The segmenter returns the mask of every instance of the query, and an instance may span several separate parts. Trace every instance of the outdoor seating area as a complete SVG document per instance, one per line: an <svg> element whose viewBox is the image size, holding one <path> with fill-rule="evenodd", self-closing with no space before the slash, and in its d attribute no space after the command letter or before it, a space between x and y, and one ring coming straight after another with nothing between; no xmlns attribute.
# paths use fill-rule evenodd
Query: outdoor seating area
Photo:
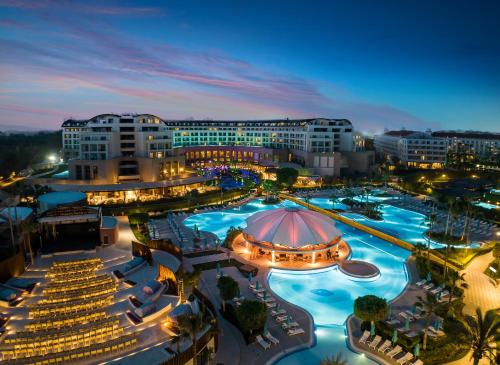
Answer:
<svg viewBox="0 0 500 365"><path fill-rule="evenodd" d="M11 364L55 364L101 356L108 353L120 351L137 343L138 336L120 325L120 314L108 315L105 308L112 304L118 285L109 274L96 274L104 266L99 258L61 262L54 262L45 275L46 283L42 291L42 298L35 303L28 305L30 319L20 330L8 332L0 341L0 352L2 363Z"/></svg>
<svg viewBox="0 0 500 365"><path fill-rule="evenodd" d="M379 357L383 358L386 362L404 365L423 365L424 363L420 360L416 358L415 354L404 350L400 345L396 344L397 338L389 339L384 339L379 335L371 335L370 331L364 331L361 337L359 338L358 343L369 349Z"/></svg>

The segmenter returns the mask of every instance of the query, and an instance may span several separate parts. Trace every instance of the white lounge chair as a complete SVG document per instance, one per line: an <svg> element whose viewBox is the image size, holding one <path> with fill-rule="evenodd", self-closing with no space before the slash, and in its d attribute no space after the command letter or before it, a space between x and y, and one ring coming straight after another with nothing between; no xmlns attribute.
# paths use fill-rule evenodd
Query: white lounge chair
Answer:
<svg viewBox="0 0 500 365"><path fill-rule="evenodd" d="M252 291L256 294L262 293L266 291L266 289L264 288L261 288L257 289L253 289Z"/></svg>
<svg viewBox="0 0 500 365"><path fill-rule="evenodd" d="M301 328L293 328L289 330L288 329L287 333L290 337L291 336L304 333L305 331Z"/></svg>
<svg viewBox="0 0 500 365"><path fill-rule="evenodd" d="M271 302L267 302L265 303L267 307L267 308L271 309L276 307L277 305L277 303L273 301Z"/></svg>
<svg viewBox="0 0 500 365"><path fill-rule="evenodd" d="M426 279L421 279L423 280L418 281L415 285L419 287L423 286L427 281Z"/></svg>
<svg viewBox="0 0 500 365"><path fill-rule="evenodd" d="M433 288L435 286L434 283L431 282L423 286L423 289L428 291L429 290Z"/></svg>
<svg viewBox="0 0 500 365"><path fill-rule="evenodd" d="M391 341L389 340L385 340L384 342L378 349L379 352L384 353L388 348L389 350L390 344L391 346Z"/></svg>
<svg viewBox="0 0 500 365"><path fill-rule="evenodd" d="M424 365L423 361L419 359L416 360L416 361L410 364L411 365Z"/></svg>
<svg viewBox="0 0 500 365"><path fill-rule="evenodd" d="M277 345L278 343L279 345L279 340L272 335L268 330L266 334L264 334L264 337L273 344Z"/></svg>
<svg viewBox="0 0 500 365"><path fill-rule="evenodd" d="M435 288L431 290L430 289L430 293L435 295L436 294L442 291L443 289L443 287L439 286Z"/></svg>
<svg viewBox="0 0 500 365"><path fill-rule="evenodd" d="M276 311L277 310L272 310L271 312L272 316L275 316L285 314L287 313L285 309L281 308L280 309Z"/></svg>
<svg viewBox="0 0 500 365"><path fill-rule="evenodd" d="M400 364L404 364L409 361L411 361L414 357L413 353L407 352L404 356L396 360L397 363Z"/></svg>
<svg viewBox="0 0 500 365"><path fill-rule="evenodd" d="M378 346L381 340L381 336L377 335L369 344L369 348L374 349Z"/></svg>
<svg viewBox="0 0 500 365"><path fill-rule="evenodd" d="M387 355L390 358L392 358L398 354L402 352L402 347L399 345L397 345L397 346L388 352Z"/></svg>
<svg viewBox="0 0 500 365"><path fill-rule="evenodd" d="M284 330L287 330L292 328L297 327L300 325L296 322L286 323L287 322L283 323L281 324L283 325L281 325Z"/></svg>
<svg viewBox="0 0 500 365"><path fill-rule="evenodd" d="M410 322L414 321L414 320L413 316L408 314L409 313L404 312L400 312L399 315L405 319L409 320Z"/></svg>
<svg viewBox="0 0 500 365"><path fill-rule="evenodd" d="M288 317L288 315L280 315L282 316L278 316L275 318L277 322L281 322L285 321Z"/></svg>
<svg viewBox="0 0 500 365"><path fill-rule="evenodd" d="M430 326L428 328L429 332L430 331L436 335L439 336L443 336L446 334L441 330L434 328L436 327Z"/></svg>
<svg viewBox="0 0 500 365"><path fill-rule="evenodd" d="M363 334L359 340L359 343L366 343L367 340L370 336L370 332L365 330Z"/></svg>
<svg viewBox="0 0 500 365"><path fill-rule="evenodd" d="M266 350L269 348L270 348L271 344L265 340L263 339L261 335L257 335L256 338L256 340L263 349Z"/></svg>

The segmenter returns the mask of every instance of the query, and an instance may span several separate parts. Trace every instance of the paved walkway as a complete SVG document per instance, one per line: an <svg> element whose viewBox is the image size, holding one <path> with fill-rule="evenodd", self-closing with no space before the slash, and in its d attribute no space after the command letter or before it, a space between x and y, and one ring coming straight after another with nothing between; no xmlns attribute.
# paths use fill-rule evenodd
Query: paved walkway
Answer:
<svg viewBox="0 0 500 365"><path fill-rule="evenodd" d="M265 350L256 343L247 345L242 335L237 328L223 318L220 313L216 313L222 332L220 336L219 348L214 363L229 365L256 365L271 364L282 355L298 349L312 347L314 343L314 332L313 321L310 315L300 308L281 300L278 296L274 295L267 284L268 269L260 266L257 278L261 284L287 312L305 331L304 335L288 336L281 328L271 315L269 310L267 327L271 334L281 342L277 345L272 345L270 349ZM221 303L216 285L216 270L207 270L202 272L199 288L210 300L216 308L220 308ZM239 283L241 294L249 299L257 299L249 287L248 279L239 272L236 267L224 267L224 273L232 277ZM214 261L212 256L218 257L219 255L205 256L205 261ZM185 258L184 262L185 266L189 266L189 259ZM237 258L244 262L243 258ZM197 258L197 262L201 261Z"/></svg>
<svg viewBox="0 0 500 365"><path fill-rule="evenodd" d="M494 258L492 251L487 254L475 257L472 261L462 272L466 274L465 279L469 287L465 290L464 305L465 303L464 313L474 315L477 307L481 308L484 314L487 310L500 308L500 288L495 281L484 273L487 268Z"/></svg>

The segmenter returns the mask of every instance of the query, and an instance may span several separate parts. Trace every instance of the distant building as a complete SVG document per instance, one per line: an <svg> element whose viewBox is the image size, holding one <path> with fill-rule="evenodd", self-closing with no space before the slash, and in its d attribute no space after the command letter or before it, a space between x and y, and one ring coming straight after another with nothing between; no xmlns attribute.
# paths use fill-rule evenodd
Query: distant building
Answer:
<svg viewBox="0 0 500 365"><path fill-rule="evenodd" d="M376 151L395 163L401 163L409 167L424 168L441 168L446 161L447 149L447 142L445 138L437 137L429 133L406 130L401 130L397 131L388 131L383 134L374 136L374 146Z"/></svg>
<svg viewBox="0 0 500 365"><path fill-rule="evenodd" d="M432 133L432 136L446 139L448 150L456 153L462 151L469 153L476 156L484 156L498 153L500 149L500 133L481 132L473 131L437 131Z"/></svg>

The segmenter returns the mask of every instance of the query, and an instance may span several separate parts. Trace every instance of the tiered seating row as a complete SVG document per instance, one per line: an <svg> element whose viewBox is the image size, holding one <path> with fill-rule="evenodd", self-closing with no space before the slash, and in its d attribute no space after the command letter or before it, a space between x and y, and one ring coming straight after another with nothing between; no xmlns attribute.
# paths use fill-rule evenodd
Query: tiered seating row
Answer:
<svg viewBox="0 0 500 365"><path fill-rule="evenodd" d="M138 340L135 334L128 334L107 342L88 346L55 354L32 357L28 357L23 359L13 359L7 356L3 358L2 364L9 365L43 365L67 363L71 361L76 361L98 356L101 356L126 349L134 346Z"/></svg>
<svg viewBox="0 0 500 365"><path fill-rule="evenodd" d="M46 298L40 300L37 304L40 305L55 303L62 303L91 298L107 294L111 294L116 292L117 284L113 282L92 287L81 289L74 291L53 293L46 295Z"/></svg>
<svg viewBox="0 0 500 365"><path fill-rule="evenodd" d="M88 288L95 286L113 282L113 277L107 274L85 279L83 279L80 281L72 283L68 288L68 282L59 282L55 283L49 282L43 290L43 294L47 295L52 293L61 292L66 292Z"/></svg>
<svg viewBox="0 0 500 365"><path fill-rule="evenodd" d="M101 296L95 297L91 300L87 299L83 299L65 303L41 304L36 304L30 307L30 314L33 318L54 317L76 313L80 311L97 309L108 306L112 304L113 296L112 294L106 294Z"/></svg>
<svg viewBox="0 0 500 365"><path fill-rule="evenodd" d="M102 264L102 260L99 258L87 258L89 259L84 259L68 261L57 261L52 264L52 268L71 267L81 265L90 264L94 264L99 265L97 264Z"/></svg>
<svg viewBox="0 0 500 365"><path fill-rule="evenodd" d="M105 311L106 310L95 310L89 311L78 312L70 315L53 318L49 318L36 319L25 325L24 331L35 332L43 331L56 330L63 329L67 327L72 327L85 324L104 320L109 318Z"/></svg>

